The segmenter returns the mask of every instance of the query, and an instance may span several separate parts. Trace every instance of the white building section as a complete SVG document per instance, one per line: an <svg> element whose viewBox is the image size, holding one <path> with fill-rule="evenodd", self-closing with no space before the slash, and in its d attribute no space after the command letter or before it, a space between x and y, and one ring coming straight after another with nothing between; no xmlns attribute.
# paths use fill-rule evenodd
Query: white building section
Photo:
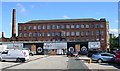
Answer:
<svg viewBox="0 0 120 71"><path fill-rule="evenodd" d="M100 42L88 42L88 48L91 49L96 49L100 48Z"/></svg>

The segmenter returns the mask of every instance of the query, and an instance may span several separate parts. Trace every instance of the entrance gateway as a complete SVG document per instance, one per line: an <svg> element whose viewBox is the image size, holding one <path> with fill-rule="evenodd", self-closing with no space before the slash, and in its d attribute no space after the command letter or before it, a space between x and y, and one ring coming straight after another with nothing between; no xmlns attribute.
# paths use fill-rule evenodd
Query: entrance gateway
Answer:
<svg viewBox="0 0 120 71"><path fill-rule="evenodd" d="M49 55L47 54L53 55L57 55L55 54L60 55L66 54L67 47L67 43L62 42L54 43L56 42L52 43L49 42L49 44L47 41L46 44L45 42L43 46L44 50L44 54Z"/></svg>

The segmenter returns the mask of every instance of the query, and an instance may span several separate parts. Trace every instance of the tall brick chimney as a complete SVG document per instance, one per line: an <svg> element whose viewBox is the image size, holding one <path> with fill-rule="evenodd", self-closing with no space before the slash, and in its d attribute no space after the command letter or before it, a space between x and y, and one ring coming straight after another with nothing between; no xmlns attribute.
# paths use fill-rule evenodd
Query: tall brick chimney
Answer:
<svg viewBox="0 0 120 71"><path fill-rule="evenodd" d="M17 10L13 9L12 18L12 37L16 37L16 11Z"/></svg>
<svg viewBox="0 0 120 71"><path fill-rule="evenodd" d="M2 32L2 38L4 38L4 32Z"/></svg>

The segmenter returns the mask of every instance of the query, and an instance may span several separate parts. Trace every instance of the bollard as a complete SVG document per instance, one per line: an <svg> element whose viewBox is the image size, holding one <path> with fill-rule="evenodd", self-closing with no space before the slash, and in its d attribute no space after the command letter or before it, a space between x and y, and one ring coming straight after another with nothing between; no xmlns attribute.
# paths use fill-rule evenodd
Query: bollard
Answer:
<svg viewBox="0 0 120 71"><path fill-rule="evenodd" d="M90 64L92 62L91 57L88 63Z"/></svg>

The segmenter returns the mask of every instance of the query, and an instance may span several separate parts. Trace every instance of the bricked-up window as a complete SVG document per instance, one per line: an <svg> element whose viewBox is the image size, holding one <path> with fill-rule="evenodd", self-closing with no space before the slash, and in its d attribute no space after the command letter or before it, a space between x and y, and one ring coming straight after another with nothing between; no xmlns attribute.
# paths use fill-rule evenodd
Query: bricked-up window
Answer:
<svg viewBox="0 0 120 71"><path fill-rule="evenodd" d="M91 26L88 24L86 24L86 28L89 28Z"/></svg>
<svg viewBox="0 0 120 71"><path fill-rule="evenodd" d="M78 30L76 33L76 36L79 36L80 34L80 32Z"/></svg>
<svg viewBox="0 0 120 71"><path fill-rule="evenodd" d="M32 26L29 26L29 30L32 30Z"/></svg>
<svg viewBox="0 0 120 71"><path fill-rule="evenodd" d="M52 25L52 29L55 29L55 25Z"/></svg>
<svg viewBox="0 0 120 71"><path fill-rule="evenodd" d="M21 27L20 25L19 30L22 30L22 26Z"/></svg>
<svg viewBox="0 0 120 71"><path fill-rule="evenodd" d="M52 32L52 36L55 36L55 32Z"/></svg>
<svg viewBox="0 0 120 71"><path fill-rule="evenodd" d="M43 29L47 30L46 29L46 25L43 25Z"/></svg>
<svg viewBox="0 0 120 71"><path fill-rule="evenodd" d="M27 26L24 26L24 30L27 30Z"/></svg>
<svg viewBox="0 0 120 71"><path fill-rule="evenodd" d="M93 23L92 26L93 29L95 27Z"/></svg>
<svg viewBox="0 0 120 71"><path fill-rule="evenodd" d="M67 32L67 36L70 36L70 32Z"/></svg>
<svg viewBox="0 0 120 71"><path fill-rule="evenodd" d="M58 23L57 28L58 29L60 29L60 25Z"/></svg>
<svg viewBox="0 0 120 71"><path fill-rule="evenodd" d="M36 26L35 25L33 29L36 30Z"/></svg>
<svg viewBox="0 0 120 71"><path fill-rule="evenodd" d="M74 36L75 34L75 32L72 32L71 35Z"/></svg>
<svg viewBox="0 0 120 71"><path fill-rule="evenodd" d="M47 25L47 29L50 29L50 25Z"/></svg>
<svg viewBox="0 0 120 71"><path fill-rule="evenodd" d="M42 28L40 24L38 27L38 30L41 30Z"/></svg>
<svg viewBox="0 0 120 71"><path fill-rule="evenodd" d="M84 36L84 31L82 31L81 34L81 36Z"/></svg>
<svg viewBox="0 0 120 71"><path fill-rule="evenodd" d="M89 36L90 34L90 32L88 30L86 33L86 36Z"/></svg>
<svg viewBox="0 0 120 71"><path fill-rule="evenodd" d="M24 33L24 37L27 37L27 33Z"/></svg>
<svg viewBox="0 0 120 71"><path fill-rule="evenodd" d="M29 35L29 37L32 37L32 32L30 32Z"/></svg>
<svg viewBox="0 0 120 71"><path fill-rule="evenodd" d="M83 25L82 23L81 28L84 28L84 24Z"/></svg>
<svg viewBox="0 0 120 71"><path fill-rule="evenodd" d="M48 36L47 35L44 31L43 36L44 37Z"/></svg>
<svg viewBox="0 0 120 71"><path fill-rule="evenodd" d="M67 24L66 28L69 29L70 29L70 24Z"/></svg>
<svg viewBox="0 0 120 71"><path fill-rule="evenodd" d="M20 33L20 37L22 37L22 33Z"/></svg>
<svg viewBox="0 0 120 71"><path fill-rule="evenodd" d="M80 25L78 24L76 24L76 28L79 28Z"/></svg>
<svg viewBox="0 0 120 71"><path fill-rule="evenodd" d="M101 28L104 28L104 24L101 24Z"/></svg>
<svg viewBox="0 0 120 71"><path fill-rule="evenodd" d="M98 24L96 24L96 28L100 28L100 25Z"/></svg>
<svg viewBox="0 0 120 71"><path fill-rule="evenodd" d="M90 32L92 33L92 36L94 36L94 31Z"/></svg>
<svg viewBox="0 0 120 71"><path fill-rule="evenodd" d="M49 31L47 35L48 37L51 36Z"/></svg>
<svg viewBox="0 0 120 71"><path fill-rule="evenodd" d="M72 23L71 28L74 28L74 24L73 25Z"/></svg>
<svg viewBox="0 0 120 71"><path fill-rule="evenodd" d="M63 24L62 27L62 29L65 29L65 24Z"/></svg>

